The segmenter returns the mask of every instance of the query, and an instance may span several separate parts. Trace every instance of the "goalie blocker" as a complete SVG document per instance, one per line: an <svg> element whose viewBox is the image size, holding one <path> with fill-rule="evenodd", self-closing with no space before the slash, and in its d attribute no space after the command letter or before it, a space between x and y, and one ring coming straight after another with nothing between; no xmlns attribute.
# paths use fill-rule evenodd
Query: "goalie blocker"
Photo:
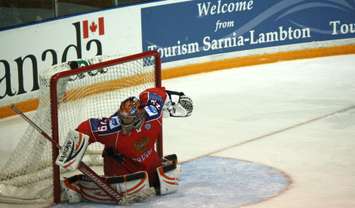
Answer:
<svg viewBox="0 0 355 208"><path fill-rule="evenodd" d="M56 164L59 166L67 170L76 170L83 157L86 150L89 144L89 137L86 135L74 130L70 130L72 131L69 131L63 146L62 147L59 152L58 159L57 157Z"/></svg>

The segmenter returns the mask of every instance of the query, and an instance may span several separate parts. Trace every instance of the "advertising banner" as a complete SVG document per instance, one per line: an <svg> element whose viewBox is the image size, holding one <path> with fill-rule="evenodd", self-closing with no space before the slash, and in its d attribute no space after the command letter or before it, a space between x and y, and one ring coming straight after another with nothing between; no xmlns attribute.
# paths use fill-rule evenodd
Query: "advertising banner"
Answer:
<svg viewBox="0 0 355 208"><path fill-rule="evenodd" d="M167 62L201 56L252 49L311 42L351 38L355 38L355 0L267 0L215 0L205 1L197 0L146 8L142 8L142 46L144 50L158 50L162 55L163 62Z"/></svg>
<svg viewBox="0 0 355 208"><path fill-rule="evenodd" d="M127 8L123 9L115 9L82 15L36 24L4 31L0 31L0 106L7 105L29 99L35 98L39 88L39 75L41 71L49 69L51 66L71 60L85 58L89 58L100 55L130 55L142 51L140 42L141 38L140 23L140 10L135 8Z"/></svg>

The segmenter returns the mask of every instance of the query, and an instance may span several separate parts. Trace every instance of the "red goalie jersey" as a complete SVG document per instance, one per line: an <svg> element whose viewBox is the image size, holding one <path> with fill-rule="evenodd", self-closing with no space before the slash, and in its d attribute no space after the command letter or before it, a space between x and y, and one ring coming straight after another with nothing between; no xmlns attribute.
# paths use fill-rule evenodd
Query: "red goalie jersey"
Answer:
<svg viewBox="0 0 355 208"><path fill-rule="evenodd" d="M157 180L156 168L161 166L161 159L155 148L155 144L161 135L162 121L162 110L166 97L166 93L165 88L153 88L145 90L139 95L139 99L131 97L127 105L120 108L128 107L130 111L140 111L143 118L133 122L134 128L127 129L120 113L124 108L107 118L91 118L83 122L77 127L77 131L90 136L90 143L97 142L104 144L105 148L103 153L104 163L104 172L105 176L118 176L133 173L139 171L147 171L151 186L156 186ZM131 114L136 112L127 112Z"/></svg>

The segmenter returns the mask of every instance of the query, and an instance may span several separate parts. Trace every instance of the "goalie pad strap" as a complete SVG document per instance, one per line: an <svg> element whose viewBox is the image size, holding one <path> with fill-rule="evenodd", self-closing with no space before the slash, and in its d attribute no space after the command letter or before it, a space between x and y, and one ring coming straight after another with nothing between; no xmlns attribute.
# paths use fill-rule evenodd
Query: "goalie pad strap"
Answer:
<svg viewBox="0 0 355 208"><path fill-rule="evenodd" d="M175 154L172 154L164 156L164 159L168 160L174 163L177 163L177 155Z"/></svg>

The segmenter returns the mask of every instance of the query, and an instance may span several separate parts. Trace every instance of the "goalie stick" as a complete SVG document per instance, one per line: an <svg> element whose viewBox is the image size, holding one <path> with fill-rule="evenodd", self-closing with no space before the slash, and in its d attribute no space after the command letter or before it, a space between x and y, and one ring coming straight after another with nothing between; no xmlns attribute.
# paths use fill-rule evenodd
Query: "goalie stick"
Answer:
<svg viewBox="0 0 355 208"><path fill-rule="evenodd" d="M99 187L110 197L119 204L121 204L120 203L122 199L122 195L121 195L110 186L103 181L101 177L97 175L94 171L83 162L81 161L78 166L78 168L82 173L86 175ZM20 110L13 104L10 107L15 113L19 115L27 122L36 130L49 141L55 145L58 149L61 149L60 145L55 141L43 130L34 122L29 118Z"/></svg>

